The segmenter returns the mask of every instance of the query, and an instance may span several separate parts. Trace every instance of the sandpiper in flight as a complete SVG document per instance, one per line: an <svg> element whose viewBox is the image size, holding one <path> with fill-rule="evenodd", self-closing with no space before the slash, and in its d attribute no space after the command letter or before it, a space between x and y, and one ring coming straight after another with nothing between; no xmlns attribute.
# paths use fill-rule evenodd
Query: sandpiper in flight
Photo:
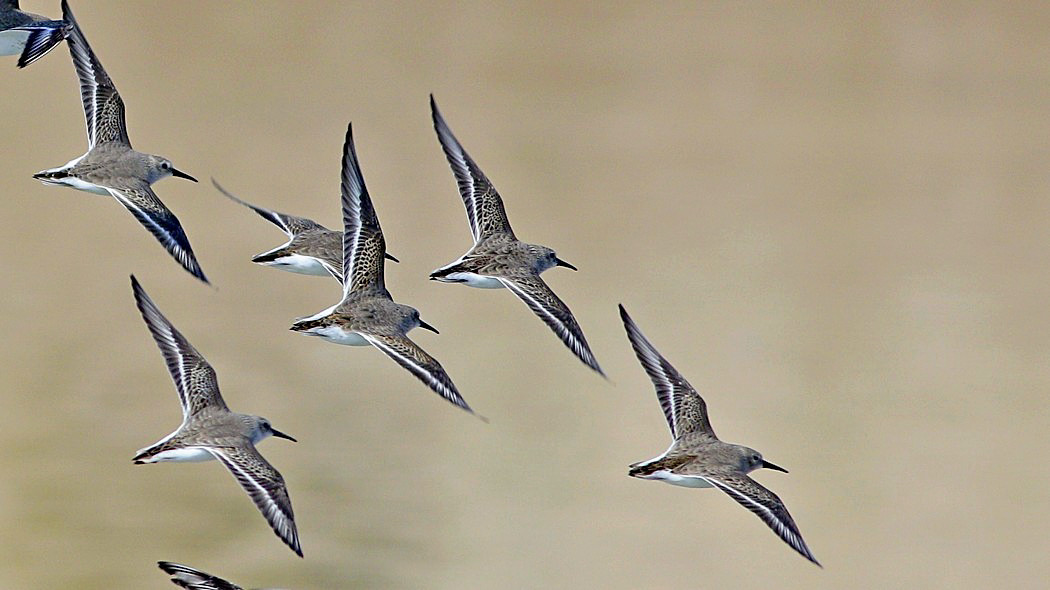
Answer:
<svg viewBox="0 0 1050 590"><path fill-rule="evenodd" d="M156 443L138 451L132 461L137 464L171 461L194 462L216 459L226 466L249 495L279 538L301 557L302 553L289 496L282 475L254 448L256 444L270 435L294 441L292 437L273 428L266 418L232 412L222 398L214 369L159 310L132 275L131 282L137 305L168 366L179 396L183 412L183 420L178 429Z"/></svg>
<svg viewBox="0 0 1050 590"><path fill-rule="evenodd" d="M820 565L809 550L789 512L778 496L748 477L747 473L762 467L786 472L786 470L765 460L759 452L744 446L722 442L716 436L709 422L706 405L700 395L652 345L639 330L621 304L619 311L630 341L637 357L656 388L657 396L674 439L669 449L659 457L630 465L629 476L657 480L684 487L717 487L758 516L791 547L816 565Z"/></svg>
<svg viewBox="0 0 1050 590"><path fill-rule="evenodd" d="M436 332L434 328L421 320L417 309L394 302L385 286L384 273L385 240L358 164L350 124L345 137L341 179L342 211L344 224L342 277L343 297L339 303L312 316L298 319L290 329L309 335L318 336L334 343L355 346L375 346L450 402L469 412L473 413L441 365L432 357L407 337L407 332L418 326Z"/></svg>
<svg viewBox="0 0 1050 590"><path fill-rule="evenodd" d="M586 365L603 376L603 372L589 347L581 328L567 306L540 277L540 273L557 265L577 270L574 266L560 259L552 249L519 241L512 230L500 196L489 180L463 148L446 124L431 94L430 102L435 129L447 159L455 175L466 210L475 244L461 258L431 273L429 279L451 283L459 283L478 288L508 288L554 331L570 350Z"/></svg>
<svg viewBox="0 0 1050 590"><path fill-rule="evenodd" d="M171 581L177 586L191 590L244 590L242 587L202 571L180 564L164 561L158 561L158 567L168 574L172 576Z"/></svg>
<svg viewBox="0 0 1050 590"><path fill-rule="evenodd" d="M22 68L32 63L47 53L65 38L67 31L67 23L60 20L52 20L45 17L19 10L19 0L0 0L0 55L10 55L21 54L16 66Z"/></svg>
<svg viewBox="0 0 1050 590"><path fill-rule="evenodd" d="M251 261L261 265L270 266L293 273L317 276L330 276L342 281L342 232L329 229L310 219L290 215L260 207L239 199L212 179L214 187L230 199L252 210L281 229L290 238L285 244L254 256ZM397 262L397 258L385 253L385 258Z"/></svg>
<svg viewBox="0 0 1050 590"><path fill-rule="evenodd" d="M33 176L46 184L64 185L95 194L112 196L133 214L186 270L204 282L208 282L193 253L188 240L177 218L157 197L149 185L169 175L197 182L194 178L176 169L168 159L133 150L127 133L124 104L114 85L88 44L70 10L67 1L62 0L63 16L69 27L67 42L80 83L88 136L88 152L60 167L41 171Z"/></svg>

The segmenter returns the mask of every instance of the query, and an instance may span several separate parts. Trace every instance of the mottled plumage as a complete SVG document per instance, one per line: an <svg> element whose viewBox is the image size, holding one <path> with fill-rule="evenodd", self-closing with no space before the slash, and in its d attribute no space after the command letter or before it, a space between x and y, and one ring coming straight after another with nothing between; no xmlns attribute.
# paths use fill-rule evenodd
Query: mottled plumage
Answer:
<svg viewBox="0 0 1050 590"><path fill-rule="evenodd" d="M763 467L786 472L786 470L763 459L760 453L744 446L726 443L719 440L710 426L705 401L681 375L648 341L621 305L620 315L635 353L656 388L657 396L674 439L669 449L659 457L631 465L629 475L640 478L658 480L685 487L716 487L753 512L790 546L813 563L819 565L803 539L794 521L779 497L747 476L749 472Z"/></svg>
<svg viewBox="0 0 1050 590"><path fill-rule="evenodd" d="M309 335L318 336L338 344L361 346L372 345L391 358L448 401L469 412L473 413L439 362L408 338L407 333L417 327L437 331L421 320L417 309L394 302L385 286L384 271L385 239L359 167L352 135L352 127L348 125L345 139L342 165L341 200L344 226L342 279L343 297L339 303L312 316L298 319L290 329Z"/></svg>
<svg viewBox="0 0 1050 590"><path fill-rule="evenodd" d="M580 327L566 304L556 296L540 277L542 272L555 266L562 266L577 270L574 266L559 259L553 250L544 246L530 244L517 240L508 220L501 197L491 183L448 128L431 95L430 100L433 121L440 143L455 176L466 211L474 242L472 248L458 260L432 272L430 278L441 282L460 283L480 288L508 288L542 319L581 361L599 374L604 374L592 352Z"/></svg>
<svg viewBox="0 0 1050 590"><path fill-rule="evenodd" d="M282 475L260 455L254 445L270 435L294 441L295 439L273 428L268 420L257 416L235 413L229 410L220 393L214 369L167 319L148 296L133 275L132 286L137 305L164 358L177 390L183 412L183 420L178 429L153 445L138 451L133 460L137 464L171 461L202 461L217 459L226 466L249 495L274 531L293 551L302 556L291 504Z"/></svg>
<svg viewBox="0 0 1050 590"><path fill-rule="evenodd" d="M91 193L111 196L127 208L185 269L203 282L208 282L199 265L178 219L159 199L150 187L156 181L169 176L176 176L197 182L194 178L178 170L165 158L133 150L126 129L124 104L114 85L88 44L65 0L62 1L63 16L68 25L67 42L80 85L88 138L88 152L60 167L44 170L33 176L45 184L64 185Z"/></svg>

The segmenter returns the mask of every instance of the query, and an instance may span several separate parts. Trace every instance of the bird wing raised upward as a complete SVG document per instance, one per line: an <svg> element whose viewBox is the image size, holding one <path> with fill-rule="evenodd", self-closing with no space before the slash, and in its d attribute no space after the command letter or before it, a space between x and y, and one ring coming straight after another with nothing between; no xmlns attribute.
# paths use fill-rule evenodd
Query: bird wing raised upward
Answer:
<svg viewBox="0 0 1050 590"><path fill-rule="evenodd" d="M708 416L706 404L702 398L681 374L660 354L639 329L621 304L619 310L630 342L639 361L655 386L658 399L663 410L673 438L677 439L681 436L689 434L697 434L715 437Z"/></svg>
<svg viewBox="0 0 1050 590"><path fill-rule="evenodd" d="M253 210L262 217L277 226L290 238L305 231L315 229L323 230L328 229L309 219L286 214L254 205L238 198L223 187L213 178L212 182L214 187L227 197L235 202Z"/></svg>
<svg viewBox="0 0 1050 590"><path fill-rule="evenodd" d="M164 358L176 388L184 414L184 422L204 409L209 408L224 410L228 409L220 393L215 371L206 360L171 323L163 314L144 290L133 274L131 280L133 291L137 306Z"/></svg>
<svg viewBox="0 0 1050 590"><path fill-rule="evenodd" d="M343 284L344 298L351 292L366 290L385 293L384 271L385 241L377 216L363 179L358 162L352 134L352 127L348 124L344 145L341 181L341 199L344 228L343 241Z"/></svg>
<svg viewBox="0 0 1050 590"><path fill-rule="evenodd" d="M62 0L63 19L69 24L67 41L73 63L79 79L87 129L89 149L93 148L98 144L113 141L118 141L130 146L126 125L124 104L116 88L92 50L74 17L66 0Z"/></svg>
<svg viewBox="0 0 1050 590"><path fill-rule="evenodd" d="M434 125L443 150L456 178L460 193L466 209L469 223L475 243L497 233L514 236L501 197L482 171L464 149L445 122L431 94L430 100Z"/></svg>

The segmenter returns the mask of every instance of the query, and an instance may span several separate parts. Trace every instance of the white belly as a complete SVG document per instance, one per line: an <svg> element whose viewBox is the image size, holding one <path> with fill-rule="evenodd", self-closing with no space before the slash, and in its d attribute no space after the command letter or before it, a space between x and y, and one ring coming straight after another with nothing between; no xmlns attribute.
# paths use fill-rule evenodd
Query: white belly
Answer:
<svg viewBox="0 0 1050 590"><path fill-rule="evenodd" d="M282 270L299 274L318 276L331 276L328 270L318 259L297 254L281 257L272 261L262 262L258 263L267 266L271 266Z"/></svg>
<svg viewBox="0 0 1050 590"><path fill-rule="evenodd" d="M498 279L473 273L462 272L452 273L440 280L446 282L454 282L477 288L491 289L504 288L504 284Z"/></svg>
<svg viewBox="0 0 1050 590"><path fill-rule="evenodd" d="M72 177L67 177L53 181L53 183L66 185L79 190L92 193L106 196L110 196L112 194L104 187Z"/></svg>
<svg viewBox="0 0 1050 590"><path fill-rule="evenodd" d="M213 460L214 456L210 452L198 447L190 447L186 448L171 450L162 452L149 459L149 463L170 461L171 462L199 462Z"/></svg>
<svg viewBox="0 0 1050 590"><path fill-rule="evenodd" d="M714 487L704 479L697 476L686 476L675 474L669 471L663 470L659 470L647 476L642 476L642 478L663 481L672 485L694 488Z"/></svg>
<svg viewBox="0 0 1050 590"><path fill-rule="evenodd" d="M366 346L371 345L366 339L356 332L350 331L338 326L328 326L320 328L312 329L308 332L329 341L337 344L353 346Z"/></svg>
<svg viewBox="0 0 1050 590"><path fill-rule="evenodd" d="M19 30L9 30L11 29L0 32L0 55L14 55L21 54L24 48L29 35L29 31Z"/></svg>
<svg viewBox="0 0 1050 590"><path fill-rule="evenodd" d="M51 178L40 178L39 180L44 184L68 186L83 191L106 196L112 195L105 187L88 182L75 177L67 176L67 177L55 179ZM69 169L76 165L84 157L83 155L72 160L63 166L42 171L39 173L52 173Z"/></svg>

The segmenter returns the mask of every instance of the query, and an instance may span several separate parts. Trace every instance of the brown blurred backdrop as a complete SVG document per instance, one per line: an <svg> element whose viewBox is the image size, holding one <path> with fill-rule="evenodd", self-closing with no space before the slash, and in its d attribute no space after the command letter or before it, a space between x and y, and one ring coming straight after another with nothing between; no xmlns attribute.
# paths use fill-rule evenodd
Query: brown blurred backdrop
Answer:
<svg viewBox="0 0 1050 590"><path fill-rule="evenodd" d="M80 155L85 147L82 112L69 55L63 46L24 72L0 62L2 231L6 294L0 301L0 535L0 588L169 588L153 561L177 560L252 586L310 588L731 588L1044 587L1048 580L1050 327L1049 202L1050 12L1043 4L870 3L818 8L793 4L741 7L737 3L633 5L241 2L74 2L80 25L124 97L134 147L166 156L202 183L162 180L154 189L180 218L215 290L196 282L112 199L38 184L30 175ZM488 425L457 411L375 350L338 347L288 332L292 320L332 305L340 295L336 282L252 266L249 257L284 241L279 230L211 189L209 176L249 201L338 226L338 174L343 130L351 119L367 184L398 265L387 266L389 289L443 333L414 335L446 368ZM299 560L274 537L243 492L219 464L133 466L129 457L179 424L179 404L162 360L133 304L127 274L135 272L161 308L214 365L232 409L266 416L301 443L267 440L260 448L288 481L307 559ZM810 566L744 509L716 490L689 490L628 478L626 465L661 453L670 440L651 386L627 345L615 308L618 301L706 398L721 437L755 447L792 472L755 474L784 499L825 570ZM430 123L426 99L431 91L463 144L501 191L519 237L553 247L581 271L553 270L544 276L574 311L612 382L593 375L511 294L427 282L427 272L458 257L471 243L464 211ZM23 8L57 17L58 1L24 0Z"/></svg>

